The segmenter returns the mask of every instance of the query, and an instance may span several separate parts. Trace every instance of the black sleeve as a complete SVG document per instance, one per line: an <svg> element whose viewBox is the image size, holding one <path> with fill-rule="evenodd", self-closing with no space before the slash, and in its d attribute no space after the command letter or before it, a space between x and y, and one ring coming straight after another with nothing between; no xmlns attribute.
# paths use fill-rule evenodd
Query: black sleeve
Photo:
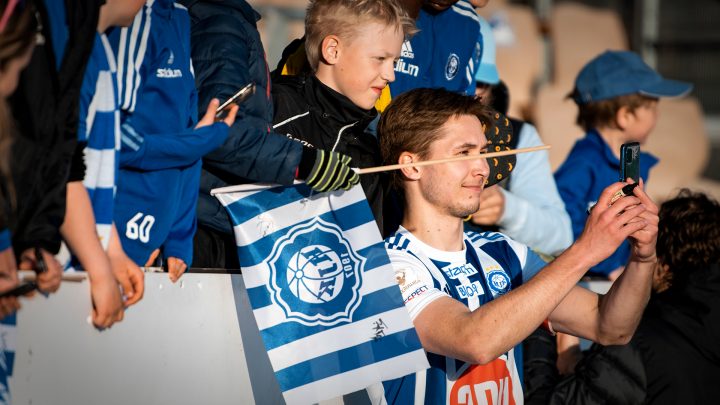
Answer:
<svg viewBox="0 0 720 405"><path fill-rule="evenodd" d="M557 385L548 403L552 405L571 404L644 404L646 395L647 380L644 366L640 352L631 344L616 346L603 346L594 344L577 366L574 374L566 377Z"/></svg>
<svg viewBox="0 0 720 405"><path fill-rule="evenodd" d="M547 404L549 397L558 381L559 377L556 364L557 360L557 350L556 337L544 329L538 328L522 342L523 352L523 372L525 404L529 405L534 404L542 405Z"/></svg>
<svg viewBox="0 0 720 405"><path fill-rule="evenodd" d="M74 150L71 162L70 163L70 169L69 173L68 182L83 181L85 177L86 167L84 157L84 150L87 145L87 142L78 142Z"/></svg>
<svg viewBox="0 0 720 405"><path fill-rule="evenodd" d="M102 2L98 0L65 2L69 37L60 70L56 68L52 47L51 33L47 24L43 24L43 34L46 38L45 44L36 46L30 62L21 75L17 88L10 101L19 132L12 149L11 166L17 198L17 211L11 220L13 247L18 254L29 247L41 247L54 254L58 252L61 240L60 229L65 217L66 201L66 188L72 159L77 142L77 131L80 87L95 38L99 11ZM49 19L42 2L35 3L44 21Z"/></svg>

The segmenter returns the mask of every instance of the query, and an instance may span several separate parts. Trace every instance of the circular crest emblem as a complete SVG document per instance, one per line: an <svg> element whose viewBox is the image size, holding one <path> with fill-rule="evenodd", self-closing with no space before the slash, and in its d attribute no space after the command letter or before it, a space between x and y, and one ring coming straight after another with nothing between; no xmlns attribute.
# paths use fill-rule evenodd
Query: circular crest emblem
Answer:
<svg viewBox="0 0 720 405"><path fill-rule="evenodd" d="M448 81L452 80L456 76L458 72L460 63L459 58L455 53L451 53L448 58L445 69L445 76Z"/></svg>
<svg viewBox="0 0 720 405"><path fill-rule="evenodd" d="M503 294L509 291L511 286L510 279L508 275L504 271L496 270L488 273L487 278L489 286L493 292L499 294Z"/></svg>
<svg viewBox="0 0 720 405"><path fill-rule="evenodd" d="M306 325L332 325L342 322L350 322L354 311L360 304L359 290L362 283L361 275L365 259L354 252L339 228L318 218L314 218L294 226L287 234L276 242L268 262L271 273L269 287L273 302L280 306L288 319L292 319Z"/></svg>

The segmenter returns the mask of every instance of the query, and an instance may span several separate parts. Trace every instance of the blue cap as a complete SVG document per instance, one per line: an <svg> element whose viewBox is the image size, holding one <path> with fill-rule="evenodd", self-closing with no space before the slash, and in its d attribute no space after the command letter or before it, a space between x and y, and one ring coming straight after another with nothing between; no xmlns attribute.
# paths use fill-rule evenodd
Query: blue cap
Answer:
<svg viewBox="0 0 720 405"><path fill-rule="evenodd" d="M667 97L678 97L688 94L693 88L692 84L684 82L666 79L644 63L640 56L633 52L627 51L606 51L585 65L576 78L573 97L577 104L582 104L609 99L627 94L639 94L654 98Z"/></svg>
<svg viewBox="0 0 720 405"><path fill-rule="evenodd" d="M494 38L491 25L483 18L478 15L480 23L480 32L482 39L482 54L475 75L475 81L494 85L499 83L499 77L496 65L496 51Z"/></svg>

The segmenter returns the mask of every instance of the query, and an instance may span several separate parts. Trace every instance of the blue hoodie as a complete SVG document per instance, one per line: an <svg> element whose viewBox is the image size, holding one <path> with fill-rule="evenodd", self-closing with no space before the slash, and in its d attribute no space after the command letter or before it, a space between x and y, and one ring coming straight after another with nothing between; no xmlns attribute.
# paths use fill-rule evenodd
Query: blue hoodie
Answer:
<svg viewBox="0 0 720 405"><path fill-rule="evenodd" d="M225 123L218 123L195 130L198 119L197 93L190 55L190 22L187 9L169 0L148 0L130 27L112 30L108 36L117 58L118 66L118 88L121 111L121 138L120 171L117 182L115 221L125 251L138 265L144 265L153 250L162 248L163 257L180 257L188 266L192 261L192 239L196 229L196 212L202 156L218 147L227 138L228 128Z"/></svg>

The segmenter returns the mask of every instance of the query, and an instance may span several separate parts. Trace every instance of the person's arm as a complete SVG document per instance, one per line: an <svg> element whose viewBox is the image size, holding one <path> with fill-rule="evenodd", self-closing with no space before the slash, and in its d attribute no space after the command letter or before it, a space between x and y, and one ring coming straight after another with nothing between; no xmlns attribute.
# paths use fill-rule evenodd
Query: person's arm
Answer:
<svg viewBox="0 0 720 405"><path fill-rule="evenodd" d="M128 307L138 302L142 299L144 292L144 273L125 253L122 247L118 233L115 225L113 222L111 229L110 239L108 245L108 256L110 260L113 272L117 281L123 289L123 294L125 299L124 306Z"/></svg>
<svg viewBox="0 0 720 405"><path fill-rule="evenodd" d="M93 316L93 322L97 327L106 328L123 319L123 308L120 290L113 274L108 257L101 245L95 227L93 211L87 191L81 182L72 182L68 184L67 203L67 211L64 222L60 229L64 239L73 253L78 259L89 276L92 300L94 305Z"/></svg>
<svg viewBox="0 0 720 405"><path fill-rule="evenodd" d="M516 168L511 175L508 190L501 190L505 201L504 211L498 222L503 232L518 241L546 254L555 255L560 253L573 242L573 237L570 218L560 197L551 170L547 151L518 154ZM522 126L518 148L523 148L543 145L536 131L532 124L526 123Z"/></svg>
<svg viewBox="0 0 720 405"><path fill-rule="evenodd" d="M182 186L180 205L175 219L163 244L163 256L167 260L168 276L172 282L176 282L192 262L193 256L193 238L197 228L196 223L196 212L198 189ZM195 173L199 173L199 167L192 167L183 171L183 179L187 179ZM197 181L189 181L184 184L198 184Z"/></svg>
<svg viewBox="0 0 720 405"><path fill-rule="evenodd" d="M624 344L629 341L639 322L650 295L653 274L657 259L655 249L658 227L658 208L642 189L642 182L635 188L634 194L642 204L644 211L639 217L644 227L630 234L632 253L623 273L613 284L607 294L599 296L579 287L574 288L550 316L554 328L559 331L586 338L604 344ZM600 199L597 206L593 209L593 213L604 201ZM622 202L630 197L624 197L613 205Z"/></svg>
<svg viewBox="0 0 720 405"><path fill-rule="evenodd" d="M222 144L227 138L229 128L234 123L237 110L237 106L231 108L229 113L222 121L215 123L215 111L219 105L218 99L213 99L208 105L204 117L198 122L196 126L179 133L149 134L141 134L139 129L132 126L132 115L121 126L121 142L120 167L129 169L148 170L146 171L188 167Z"/></svg>
<svg viewBox="0 0 720 405"><path fill-rule="evenodd" d="M589 268L612 253L623 240L644 227L646 223L637 219L645 210L636 197L626 197L609 206L609 202L613 194L623 187L624 183L616 183L604 190L597 207L589 217L586 230L576 242L554 261L523 285L471 312L466 306L449 297L442 297L427 305L415 319L414 323L423 346L427 351L475 363L486 364L513 347L538 327L568 294Z"/></svg>
<svg viewBox="0 0 720 405"><path fill-rule="evenodd" d="M282 135L270 131L272 116L264 117L254 116L251 107L260 102L272 103L264 92L254 95L240 107L238 118L229 130L228 139L219 147L205 156L203 160L203 165L205 169L227 180L236 178L238 182L244 179L288 185L293 183L303 150L302 145ZM217 27L235 27L239 24L230 13L219 12L224 8L220 4L205 5L197 4L193 8L207 7L207 11L210 16L197 21L193 21L192 56L198 91L198 107L202 112L214 97L224 101L238 90L252 81L250 64L257 62L250 60L251 55L250 48L262 45L250 43L252 36L244 33L241 29L229 29L220 32Z"/></svg>

